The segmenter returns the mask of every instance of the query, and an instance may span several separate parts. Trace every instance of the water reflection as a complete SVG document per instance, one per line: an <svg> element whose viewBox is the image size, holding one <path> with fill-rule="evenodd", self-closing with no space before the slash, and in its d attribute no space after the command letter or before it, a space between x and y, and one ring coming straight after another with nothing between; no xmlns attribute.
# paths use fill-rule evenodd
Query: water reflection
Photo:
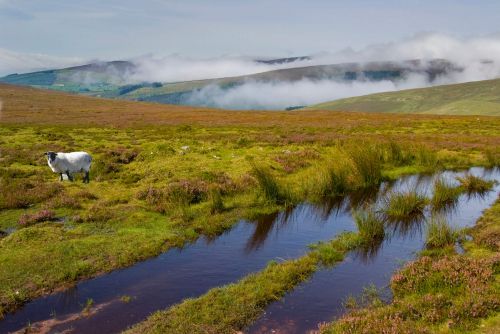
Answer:
<svg viewBox="0 0 500 334"><path fill-rule="evenodd" d="M269 235L271 231L275 229L278 230L285 227L289 223L294 212L294 207L289 207L284 210L285 211L262 215L253 222L255 229L253 233L246 243L245 250L247 253L258 250L265 242Z"/></svg>
<svg viewBox="0 0 500 334"><path fill-rule="evenodd" d="M358 246L352 253L355 259L360 261L365 264L366 264L374 260L382 248L384 243L388 239L387 235L385 238L381 238L375 239L368 243L364 243Z"/></svg>
<svg viewBox="0 0 500 334"><path fill-rule="evenodd" d="M433 196L434 181L441 176L453 184L457 184L456 177L465 174L458 172L444 172L433 175L409 176L394 182L382 185L375 200L356 201L357 207L345 202L342 207L345 214L350 215L350 210L370 202L377 207L385 222L385 240L376 240L372 243L366 243L348 255L344 261L331 269L326 268L315 273L312 279L288 294L281 300L270 305L263 316L244 332L249 333L305 333L314 331L319 323L331 320L342 315L345 311L343 303L349 295L362 295L364 287L374 284L379 288L387 287L391 276L403 263L412 259L425 247L426 230L430 217L437 214L445 216L451 226L458 229L470 226L481 216L482 212L496 200L500 191L500 184L497 184L491 192L480 194L461 194L457 201L445 206L440 211L427 209L422 214L405 219L390 220L383 216L382 199L390 192L406 192L414 189L430 198ZM473 168L468 172L487 179L500 179L500 169L487 171L479 168Z"/></svg>

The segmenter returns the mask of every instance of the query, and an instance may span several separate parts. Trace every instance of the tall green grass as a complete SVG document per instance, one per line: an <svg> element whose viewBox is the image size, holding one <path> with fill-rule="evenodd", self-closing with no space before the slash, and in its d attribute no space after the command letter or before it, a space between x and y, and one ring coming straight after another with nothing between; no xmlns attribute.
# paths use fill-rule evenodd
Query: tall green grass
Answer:
<svg viewBox="0 0 500 334"><path fill-rule="evenodd" d="M337 163L330 163L327 167L319 169L317 177L313 186L312 192L315 197L319 199L338 197L347 195L351 189L351 185L349 180L351 175L347 165L343 162L339 162Z"/></svg>
<svg viewBox="0 0 500 334"><path fill-rule="evenodd" d="M393 141L390 141L388 145L386 150L387 152L387 156L386 161L390 162L396 166L400 166L412 164L413 156L408 150L404 150L402 146L400 144Z"/></svg>
<svg viewBox="0 0 500 334"><path fill-rule="evenodd" d="M420 165L427 168L428 169L432 170L436 169L439 165L438 157L436 152L431 150L424 146L418 146L416 149L416 162Z"/></svg>
<svg viewBox="0 0 500 334"><path fill-rule="evenodd" d="M370 244L384 239L385 235L385 225L383 220L377 213L373 207L368 207L354 210L352 214L355 222L358 229L358 232L363 244Z"/></svg>
<svg viewBox="0 0 500 334"><path fill-rule="evenodd" d="M438 210L455 203L462 192L462 188L458 186L454 186L442 178L437 178L434 184L434 193L431 202L432 207L434 210Z"/></svg>
<svg viewBox="0 0 500 334"><path fill-rule="evenodd" d="M440 216L434 216L429 220L426 238L426 244L427 248L441 248L454 245L458 238L459 234L457 230L453 228L449 225L444 217Z"/></svg>
<svg viewBox="0 0 500 334"><path fill-rule="evenodd" d="M422 215L424 211L428 201L426 197L420 194L416 190L413 190L402 193L392 192L385 198L383 212L391 219L402 220Z"/></svg>
<svg viewBox="0 0 500 334"><path fill-rule="evenodd" d="M492 168L495 167L500 167L500 152L497 151L496 153L492 150L486 150L484 154L487 162L487 166Z"/></svg>
<svg viewBox="0 0 500 334"><path fill-rule="evenodd" d="M292 195L290 190L285 188L285 186L281 185L273 174L267 168L260 166L254 166L252 170L252 174L256 179L261 191L266 199L273 203L280 204L293 204Z"/></svg>
<svg viewBox="0 0 500 334"><path fill-rule="evenodd" d="M225 210L225 206L220 191L217 189L212 189L210 192L210 210L211 214L220 213L221 213Z"/></svg>
<svg viewBox="0 0 500 334"><path fill-rule="evenodd" d="M355 167L357 174L360 179L360 187L366 188L379 185L382 181L383 158L382 153L377 146L369 144L360 144L348 148L347 152Z"/></svg>

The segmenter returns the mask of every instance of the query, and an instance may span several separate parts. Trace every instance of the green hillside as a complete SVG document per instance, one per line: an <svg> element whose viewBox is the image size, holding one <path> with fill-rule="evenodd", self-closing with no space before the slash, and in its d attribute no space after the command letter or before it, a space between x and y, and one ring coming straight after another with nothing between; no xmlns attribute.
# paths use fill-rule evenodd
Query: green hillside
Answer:
<svg viewBox="0 0 500 334"><path fill-rule="evenodd" d="M471 115L496 115L500 116L500 79L490 80L464 83L460 84L437 86L433 87L374 94L337 100L315 105L305 108L311 110L333 110L371 112L436 114Z"/></svg>

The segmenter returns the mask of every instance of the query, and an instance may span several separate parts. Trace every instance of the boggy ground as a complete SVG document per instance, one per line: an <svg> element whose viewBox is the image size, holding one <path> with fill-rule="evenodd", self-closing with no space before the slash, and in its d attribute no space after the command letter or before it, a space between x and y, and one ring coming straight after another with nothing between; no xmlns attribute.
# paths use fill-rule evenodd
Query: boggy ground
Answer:
<svg viewBox="0 0 500 334"><path fill-rule="evenodd" d="M465 254L456 254L453 247L436 250L423 251L418 259L406 265L392 277L390 286L394 295L394 300L388 306L381 302L375 294L366 305L350 305L353 309L339 320L320 327L320 333L499 333L500 327L499 314L500 304L500 197L493 206L485 212L475 227L471 228L469 232L473 239L464 243Z"/></svg>
<svg viewBox="0 0 500 334"><path fill-rule="evenodd" d="M492 166L499 162L500 119L492 117L454 117L358 114L323 112L233 112L95 99L4 85L0 85L0 94L3 104L0 133L0 264L0 315L39 295L70 285L79 280L135 263L173 247L183 245L202 235L215 235L230 227L240 218L252 218L260 214L278 210L291 203L306 199L315 200L319 197L340 195L349 190L372 186L383 179L394 178L404 173L432 171L441 168L457 168L475 165ZM90 184L60 182L47 166L43 153L48 150L61 151L86 150L94 156ZM271 184L263 182L259 167L270 175ZM345 181L341 188L331 185L340 175ZM278 193L273 192L273 181L278 185Z"/></svg>

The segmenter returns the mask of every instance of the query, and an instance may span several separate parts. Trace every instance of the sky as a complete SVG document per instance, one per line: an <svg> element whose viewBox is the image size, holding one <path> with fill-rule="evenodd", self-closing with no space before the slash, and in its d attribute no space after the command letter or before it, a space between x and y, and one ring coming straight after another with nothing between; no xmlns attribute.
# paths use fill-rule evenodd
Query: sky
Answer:
<svg viewBox="0 0 500 334"><path fill-rule="evenodd" d="M0 74L27 69L69 65L96 59L104 60L127 59L146 55L166 56L175 54L195 58L227 56L280 57L307 55L324 52L338 52L344 50L358 50L374 44L396 42L423 33L435 32L458 38L500 36L499 14L500 10L500 1L485 1L445 0L435 1L357 0L345 1L323 0L255 0L251 1L219 0L204 1L200 0L179 1L161 0L77 0L0 0Z"/></svg>

